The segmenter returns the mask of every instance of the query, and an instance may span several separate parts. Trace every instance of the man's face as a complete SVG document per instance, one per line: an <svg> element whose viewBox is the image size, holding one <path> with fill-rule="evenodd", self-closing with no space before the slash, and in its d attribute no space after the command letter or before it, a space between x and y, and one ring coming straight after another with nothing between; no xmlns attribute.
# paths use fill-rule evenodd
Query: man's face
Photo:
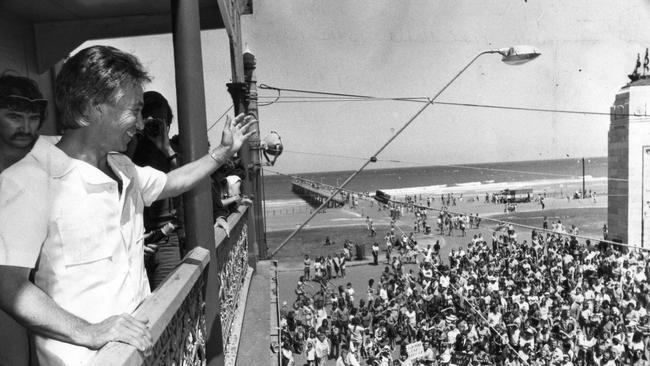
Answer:
<svg viewBox="0 0 650 366"><path fill-rule="evenodd" d="M99 106L101 111L99 117L98 126L105 137L109 149L113 151L125 151L129 142L137 132L143 128L143 123L141 113L143 105L143 90L140 85L124 87L121 91L119 99L116 103L105 103Z"/></svg>
<svg viewBox="0 0 650 366"><path fill-rule="evenodd" d="M31 146L37 138L37 133L40 123L40 114L36 112L27 112L4 108L0 108L0 144L14 148L22 149Z"/></svg>

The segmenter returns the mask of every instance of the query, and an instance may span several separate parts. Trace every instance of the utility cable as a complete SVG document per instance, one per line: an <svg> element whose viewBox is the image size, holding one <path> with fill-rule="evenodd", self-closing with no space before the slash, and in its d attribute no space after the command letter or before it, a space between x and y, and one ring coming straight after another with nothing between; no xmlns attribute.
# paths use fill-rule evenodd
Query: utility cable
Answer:
<svg viewBox="0 0 650 366"><path fill-rule="evenodd" d="M377 152L370 157L362 166L345 180L342 185L335 190L310 216L310 217L287 237L270 255L271 258L274 255L290 240L330 202L334 197L337 194L362 171L371 163L376 161L376 156L378 155L391 143L421 114L432 104L427 102L383 145L379 148ZM476 56L458 73L438 92L429 101L433 101L457 79L472 63L482 55L486 53L484 51Z"/></svg>
<svg viewBox="0 0 650 366"><path fill-rule="evenodd" d="M231 106L227 108L215 122L207 128L207 131L209 131L225 116L234 106L235 105L231 105Z"/></svg>
<svg viewBox="0 0 650 366"><path fill-rule="evenodd" d="M430 101L425 97L420 96L412 97L391 97L385 98L366 95L343 93L339 93L298 89L283 88L261 84L259 88L270 90L288 91L296 93L311 94L344 97L339 101L354 101L355 99L378 100L407 101L413 102L430 103L455 106L473 107L484 108L527 111L574 114L611 116L610 112L579 111L575 110L554 109L523 107L514 107L497 105L453 102L438 102ZM647 117L647 115L638 115L632 114L622 115L620 116L635 117ZM333 101L335 99L328 99Z"/></svg>
<svg viewBox="0 0 650 366"><path fill-rule="evenodd" d="M388 146L418 117L430 106L434 103L441 94L466 70L481 56L488 53L493 53L493 51L484 51L479 53L465 66L431 98L429 98L428 103L424 104L414 115L379 148L377 152L372 155L359 169L352 174L310 215L311 216L297 228L268 256L272 257L280 250L310 221L350 182L371 163L377 161L377 156ZM266 89L280 89L271 87L265 84L261 84L259 88ZM358 96L366 98L368 96Z"/></svg>

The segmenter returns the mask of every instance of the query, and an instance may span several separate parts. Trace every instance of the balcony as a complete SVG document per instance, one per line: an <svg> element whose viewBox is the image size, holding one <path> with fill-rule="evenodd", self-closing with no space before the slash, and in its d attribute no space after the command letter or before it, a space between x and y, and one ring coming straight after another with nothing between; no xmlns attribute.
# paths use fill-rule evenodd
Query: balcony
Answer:
<svg viewBox="0 0 650 366"><path fill-rule="evenodd" d="M154 346L152 354L146 357L134 347L126 344L114 342L107 344L89 364L100 366L170 365L203 365L207 359L206 338L206 303L215 303L206 300L206 294L213 293L218 294L217 304L221 331L219 344L223 345L225 352L218 363L233 364L237 356L239 333L250 280L254 270L249 264L247 227L246 222L247 207L242 206L238 212L231 215L228 219L232 231L229 238L222 229L215 230L216 252L216 260L211 260L209 251L198 246L188 253L179 265L164 282L132 315L145 315L149 320L149 327L154 340ZM207 277L211 266L216 266L218 278L216 291L207 291Z"/></svg>

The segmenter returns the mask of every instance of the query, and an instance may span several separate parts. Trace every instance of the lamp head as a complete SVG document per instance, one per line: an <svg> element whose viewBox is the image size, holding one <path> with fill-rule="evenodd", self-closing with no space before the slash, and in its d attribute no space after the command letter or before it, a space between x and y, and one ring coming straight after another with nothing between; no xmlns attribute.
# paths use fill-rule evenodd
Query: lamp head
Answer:
<svg viewBox="0 0 650 366"><path fill-rule="evenodd" d="M502 61L505 63L512 65L519 65L527 62L532 60L536 58L541 54L535 47L526 45L521 45L517 46L512 46L508 48L503 48L496 51L503 56Z"/></svg>
<svg viewBox="0 0 650 366"><path fill-rule="evenodd" d="M267 165L272 166L274 165L277 158L283 151L283 144L280 135L275 131L271 131L260 143L262 150L263 154L267 161ZM273 157L271 160L269 156Z"/></svg>

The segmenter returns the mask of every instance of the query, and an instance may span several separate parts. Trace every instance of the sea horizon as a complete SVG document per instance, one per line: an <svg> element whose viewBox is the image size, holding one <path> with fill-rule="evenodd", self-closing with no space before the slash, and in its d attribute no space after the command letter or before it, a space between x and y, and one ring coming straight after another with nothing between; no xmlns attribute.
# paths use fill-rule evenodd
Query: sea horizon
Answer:
<svg viewBox="0 0 650 366"><path fill-rule="evenodd" d="M432 194L458 192L474 192L497 191L502 189L533 186L540 191L552 186L560 187L578 184L582 182L582 159L566 158L555 159L469 164L418 166L368 169L360 173L346 188L353 191L364 192L374 192L379 189L388 191L394 194L415 194L428 192ZM343 171L315 172L289 175L265 175L264 179L266 203L281 201L289 204L298 198L291 190L291 176L298 176L328 185L336 186L348 178L353 171L344 169ZM585 180L601 189L607 183L607 157L585 157Z"/></svg>

